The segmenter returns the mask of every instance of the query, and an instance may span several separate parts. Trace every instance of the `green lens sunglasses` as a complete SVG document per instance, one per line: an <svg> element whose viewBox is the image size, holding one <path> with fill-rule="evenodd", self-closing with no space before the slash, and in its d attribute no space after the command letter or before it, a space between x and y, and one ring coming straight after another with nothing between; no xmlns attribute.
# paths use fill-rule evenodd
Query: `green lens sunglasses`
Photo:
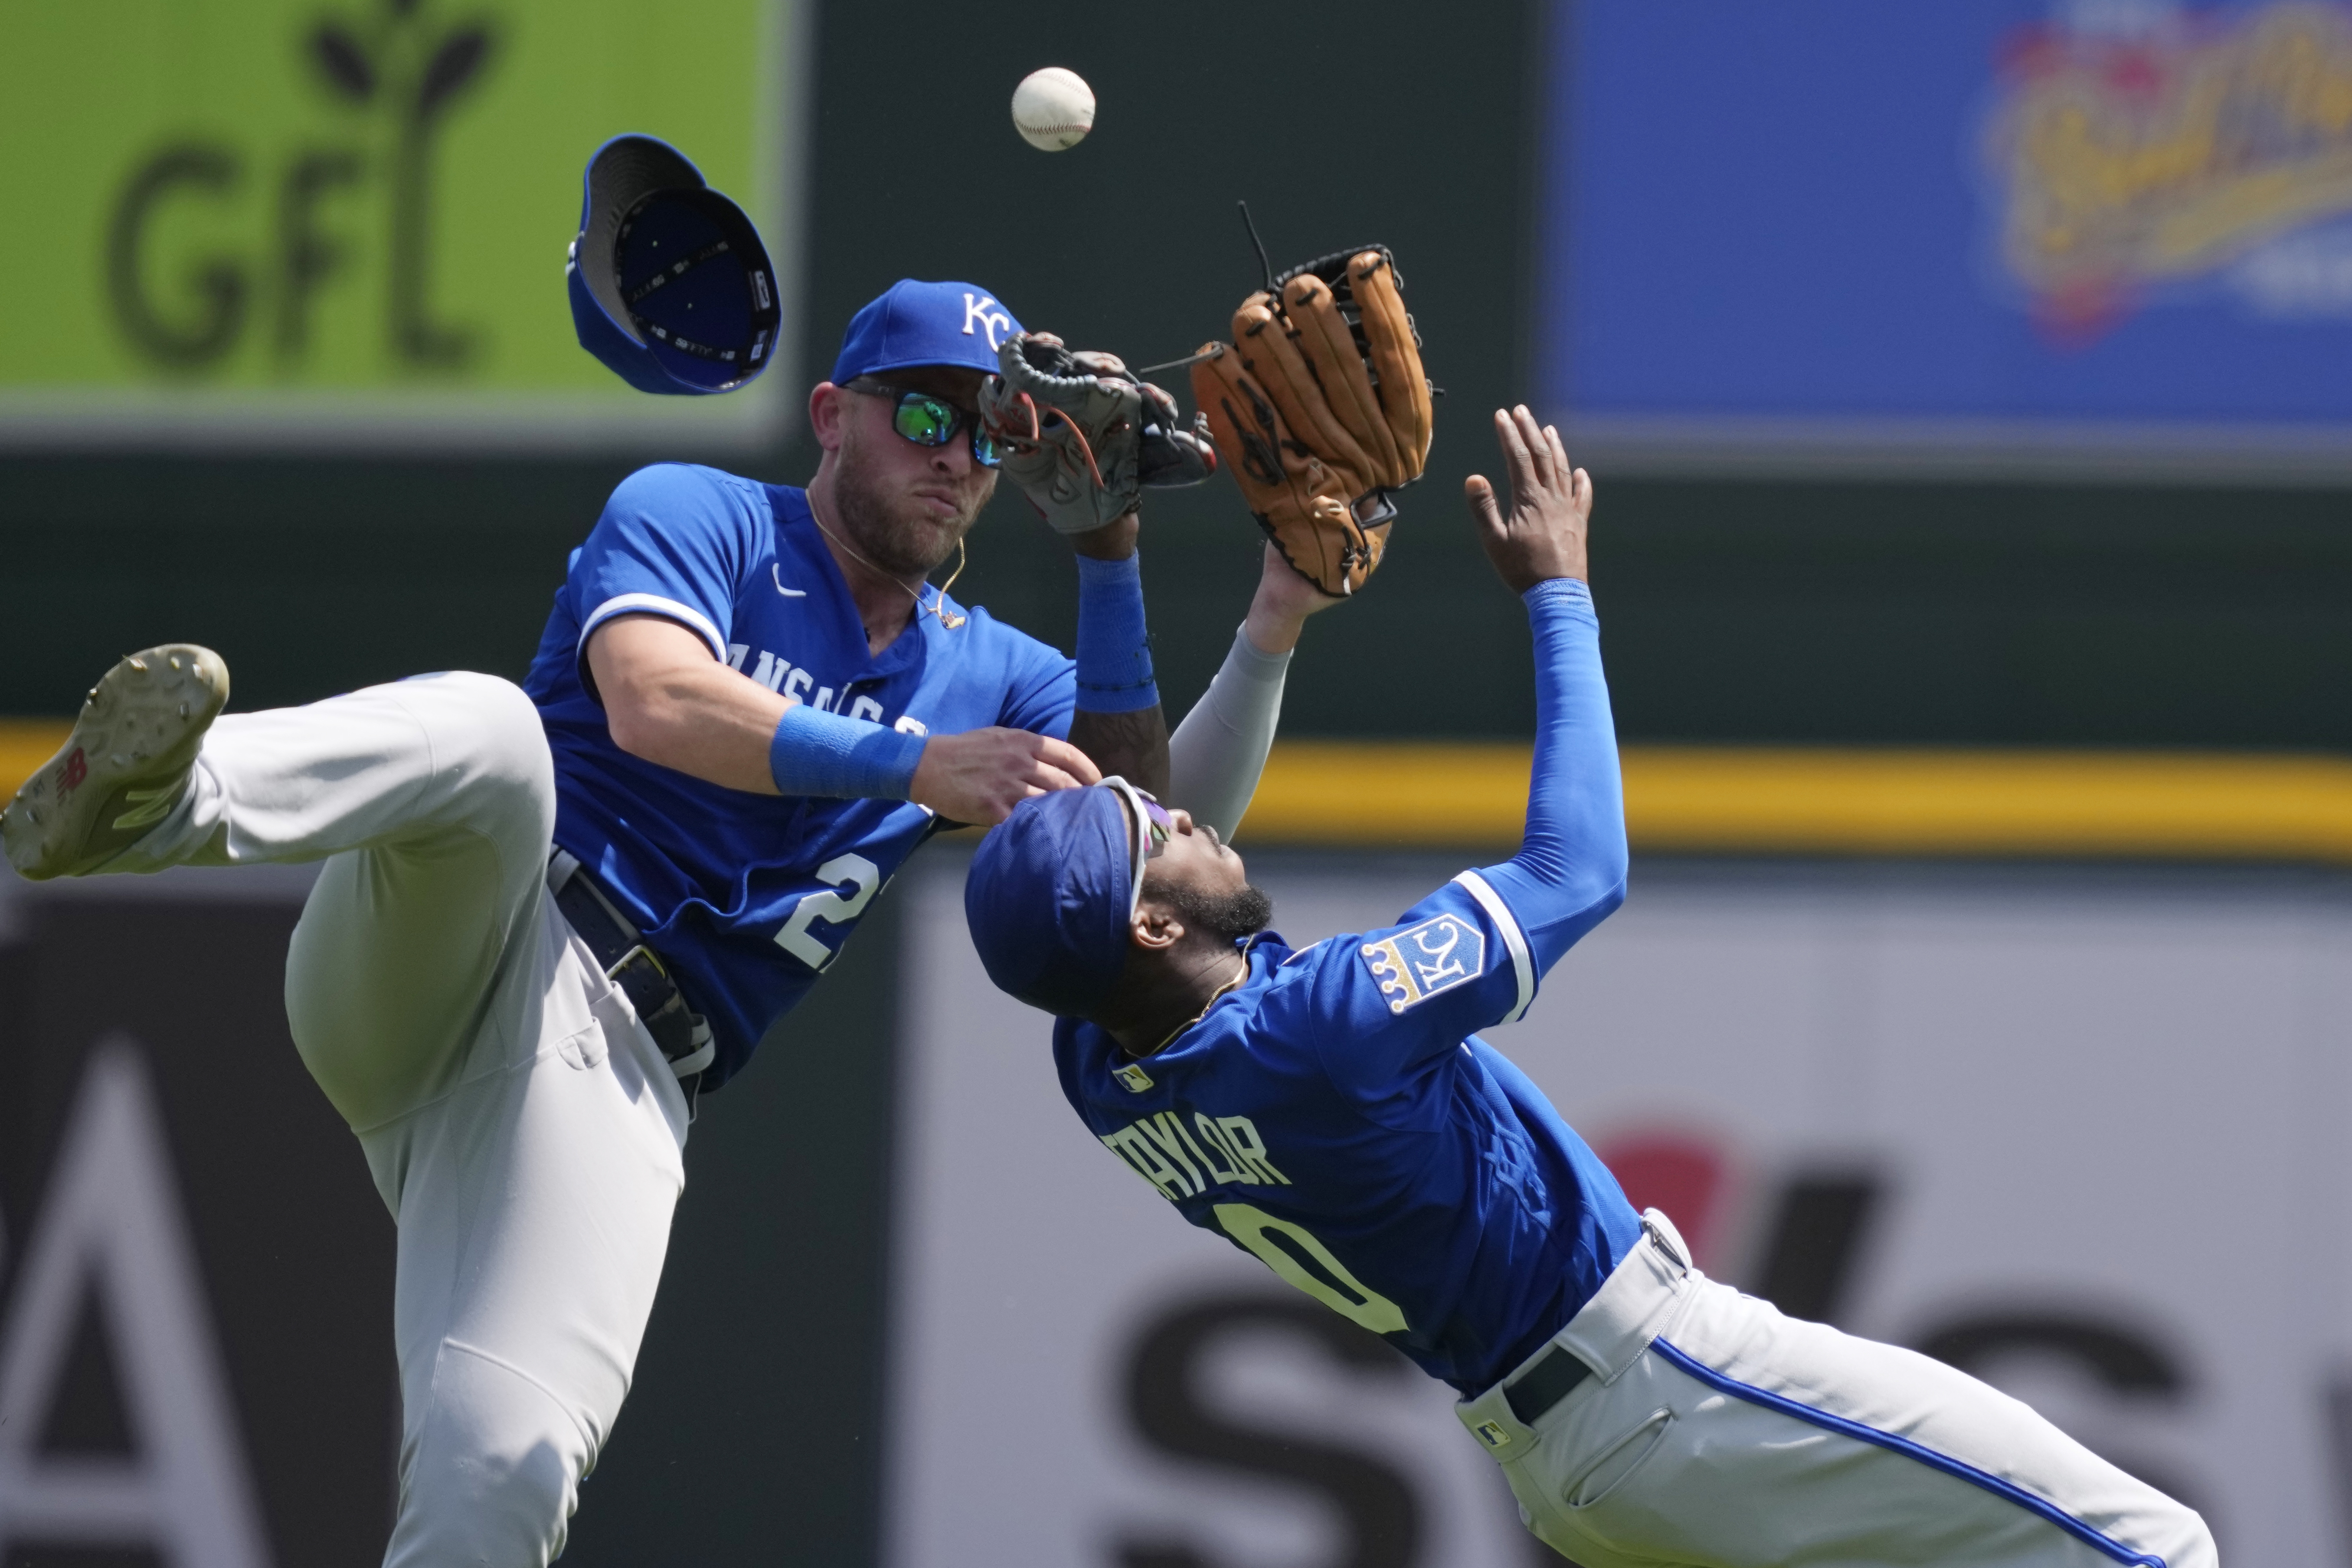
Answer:
<svg viewBox="0 0 2352 1568"><path fill-rule="evenodd" d="M975 416L936 395L861 377L848 383L848 389L866 395L896 399L893 424L898 435L913 444L929 448L945 446L962 428L969 426L972 456L976 463L992 469L1001 467L1004 453L999 443L985 432Z"/></svg>

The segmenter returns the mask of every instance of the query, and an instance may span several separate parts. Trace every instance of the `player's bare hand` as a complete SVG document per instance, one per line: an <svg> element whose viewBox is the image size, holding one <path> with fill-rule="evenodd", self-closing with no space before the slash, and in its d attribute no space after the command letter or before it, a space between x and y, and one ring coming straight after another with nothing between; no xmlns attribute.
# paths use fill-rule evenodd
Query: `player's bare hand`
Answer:
<svg viewBox="0 0 2352 1568"><path fill-rule="evenodd" d="M951 821L989 826L1003 821L1023 799L1051 791L1099 784L1102 774L1086 754L1066 742L1017 729L992 727L965 732L930 737L926 742L915 772L910 799Z"/></svg>
<svg viewBox="0 0 2352 1568"><path fill-rule="evenodd" d="M1270 542L1265 546L1260 581L1244 625L1250 643L1261 653L1276 656L1295 647L1308 616L1349 601L1324 595L1302 574L1292 568L1277 548Z"/></svg>
<svg viewBox="0 0 2352 1568"><path fill-rule="evenodd" d="M1495 414L1495 425L1510 484L1511 499L1507 512L1499 505L1493 484L1483 475L1472 475L1465 480L1465 495L1480 541L1497 573L1515 593L1524 593L1538 582L1560 578L1588 579L1586 532L1593 503L1593 484L1587 471L1571 467L1556 427L1538 425L1525 405Z"/></svg>

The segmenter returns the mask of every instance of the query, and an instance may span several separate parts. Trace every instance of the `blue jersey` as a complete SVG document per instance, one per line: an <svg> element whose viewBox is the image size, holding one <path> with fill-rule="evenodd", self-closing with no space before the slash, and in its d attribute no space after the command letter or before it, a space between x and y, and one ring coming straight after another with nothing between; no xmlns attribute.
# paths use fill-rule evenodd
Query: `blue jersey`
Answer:
<svg viewBox="0 0 2352 1568"><path fill-rule="evenodd" d="M717 658L771 689L833 712L917 733L950 733L998 724L1066 738L1076 698L1074 664L1061 653L975 610L943 600L955 628L925 613L879 655L872 654L854 602L801 491L696 467L666 464L636 472L616 489L587 542L574 554L525 687L539 707L553 753L559 805L554 842L579 858L679 977L690 1005L710 1019L718 1053L702 1083L716 1088L740 1068L765 1031L805 993L882 887L937 824L930 811L903 801L776 797L735 791L625 753L612 741L604 711L585 686L585 639L606 620L628 613L664 616L697 634Z"/></svg>
<svg viewBox="0 0 2352 1568"><path fill-rule="evenodd" d="M1194 1225L1224 1235L1293 1285L1386 1338L1428 1372L1471 1394L1491 1385L1569 1321L1639 1239L1640 1222L1613 1177L1524 1075L1472 1032L1523 1013L1552 953L1528 932L1490 878L1467 871L1385 929L1328 939L1296 952L1270 933L1247 946L1248 977L1163 1049L1134 1060L1093 1023L1057 1019L1055 1053L1065 1094L1093 1132Z"/></svg>

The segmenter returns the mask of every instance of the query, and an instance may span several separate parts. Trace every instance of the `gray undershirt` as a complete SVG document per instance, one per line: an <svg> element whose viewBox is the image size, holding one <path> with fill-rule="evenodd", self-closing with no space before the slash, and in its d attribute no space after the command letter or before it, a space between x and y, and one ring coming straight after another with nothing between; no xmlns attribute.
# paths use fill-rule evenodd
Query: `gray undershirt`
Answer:
<svg viewBox="0 0 2352 1568"><path fill-rule="evenodd" d="M1244 631L1237 630L1232 648L1208 689L1192 708L1170 739L1171 805L1187 810L1196 822L1213 826L1222 839L1230 840L1255 795L1276 728L1290 652L1265 655L1249 643Z"/></svg>

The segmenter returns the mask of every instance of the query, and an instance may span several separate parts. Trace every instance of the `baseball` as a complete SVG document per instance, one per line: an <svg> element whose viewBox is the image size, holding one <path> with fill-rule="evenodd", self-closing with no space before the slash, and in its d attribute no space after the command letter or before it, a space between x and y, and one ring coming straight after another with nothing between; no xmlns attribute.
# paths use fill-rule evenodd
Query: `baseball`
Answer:
<svg viewBox="0 0 2352 1568"><path fill-rule="evenodd" d="M1019 83L1013 97L1012 108L1014 125L1024 139L1041 151L1055 152L1070 148L1085 138L1094 124L1097 100L1087 83L1075 72L1061 67L1047 67L1031 73Z"/></svg>

